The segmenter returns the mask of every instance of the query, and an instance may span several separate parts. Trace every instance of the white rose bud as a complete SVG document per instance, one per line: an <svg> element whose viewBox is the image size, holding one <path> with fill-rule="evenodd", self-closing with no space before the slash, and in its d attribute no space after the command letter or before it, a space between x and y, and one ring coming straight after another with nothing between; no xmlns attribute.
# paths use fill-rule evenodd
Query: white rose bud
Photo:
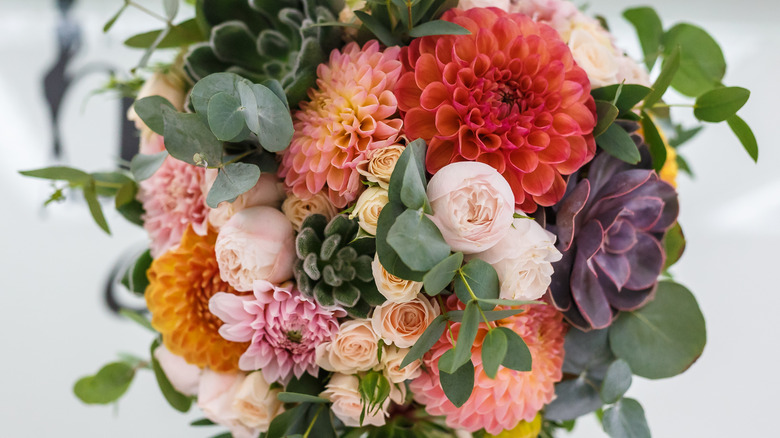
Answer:
<svg viewBox="0 0 780 438"><path fill-rule="evenodd" d="M364 191L357 200L354 210L349 216L350 219L358 217L360 227L371 235L376 235L378 219L383 207L389 202L388 191L380 187L371 187Z"/></svg>
<svg viewBox="0 0 780 438"><path fill-rule="evenodd" d="M238 419L248 427L257 429L262 432L266 432L272 420L283 411L282 403L277 398L277 394L281 391L278 389L271 389L269 384L263 376L261 370L250 374L243 381L239 387L234 399L232 406L238 415Z"/></svg>
<svg viewBox="0 0 780 438"><path fill-rule="evenodd" d="M384 189L388 189L391 176L397 161L405 148L404 146L396 144L383 148L370 151L367 155L368 159L359 163L356 170L369 181L374 182Z"/></svg>
<svg viewBox="0 0 780 438"><path fill-rule="evenodd" d="M378 356L378 345L379 337L372 328L370 320L350 320L341 325L338 332L332 341L323 343L316 347L316 363L321 367L329 371L351 374L372 369L379 365Z"/></svg>
<svg viewBox="0 0 780 438"><path fill-rule="evenodd" d="M410 301L417 297L423 287L423 283L409 280L405 280L393 275L386 271L379 260L378 254L376 255L372 263L372 272L378 291L389 301L399 303Z"/></svg>
<svg viewBox="0 0 780 438"><path fill-rule="evenodd" d="M605 31L596 24L586 24L575 27L572 31L568 43L575 61L587 74L593 87L599 87L617 83L617 77L619 70L619 55Z"/></svg>
<svg viewBox="0 0 780 438"><path fill-rule="evenodd" d="M336 207L332 204L327 195L322 192L318 192L309 199L302 199L291 193L290 193L281 206L282 211L292 224L296 231L299 231L301 225L305 218L312 214L319 214L324 215L328 221L338 214Z"/></svg>

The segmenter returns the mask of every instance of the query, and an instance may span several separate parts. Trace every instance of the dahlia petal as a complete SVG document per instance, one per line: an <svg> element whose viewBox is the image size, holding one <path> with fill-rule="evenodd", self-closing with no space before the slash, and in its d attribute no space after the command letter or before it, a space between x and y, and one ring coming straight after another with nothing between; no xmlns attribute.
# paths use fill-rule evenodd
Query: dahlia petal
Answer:
<svg viewBox="0 0 780 438"><path fill-rule="evenodd" d="M559 173L554 173L554 179L551 187L543 194L539 196L534 196L533 198L536 203L542 206L552 206L559 202L559 201L564 195L567 187L566 182Z"/></svg>
<svg viewBox="0 0 780 438"><path fill-rule="evenodd" d="M556 137L550 138L548 135L549 143L543 150L539 151L538 157L541 162L549 164L555 164L562 163L568 159L571 155L572 149L569 142L565 138ZM560 170L559 166L555 167Z"/></svg>
<svg viewBox="0 0 780 438"><path fill-rule="evenodd" d="M646 289L652 286L656 283L665 262L665 254L659 241L646 233L641 232L637 234L637 244L632 247L625 255L631 267L631 274L625 285L626 288L636 290Z"/></svg>
<svg viewBox="0 0 780 438"><path fill-rule="evenodd" d="M539 196L544 194L552 187L556 174L555 170L549 165L539 162L535 169L531 172L526 174L523 179L523 188L527 193L535 196Z"/></svg>
<svg viewBox="0 0 780 438"><path fill-rule="evenodd" d="M436 111L435 120L435 125L439 135L443 137L453 137L458 133L460 126L460 117L456 110L450 105L444 104Z"/></svg>
<svg viewBox="0 0 780 438"><path fill-rule="evenodd" d="M398 108L402 111L407 111L420 105L421 89L417 86L414 73L412 72L407 72L401 76L394 90L398 103Z"/></svg>
<svg viewBox="0 0 780 438"><path fill-rule="evenodd" d="M404 118L404 125L406 129L406 135L411 139L421 138L428 141L434 137L437 133L434 114L431 113L421 108L413 108L407 112Z"/></svg>
<svg viewBox="0 0 780 438"><path fill-rule="evenodd" d="M431 83L440 81L441 77L441 73L436 58L432 55L427 53L422 55L416 60L414 73L415 83L420 90L423 90Z"/></svg>
<svg viewBox="0 0 780 438"><path fill-rule="evenodd" d="M426 167L429 173L434 173L446 165L452 162L456 154L455 144L451 141L447 140L442 140L438 138L434 138L429 143L426 155Z"/></svg>
<svg viewBox="0 0 780 438"><path fill-rule="evenodd" d="M539 163L538 154L527 148L515 149L509 153L509 161L516 169L525 174L532 172L536 169Z"/></svg>
<svg viewBox="0 0 780 438"><path fill-rule="evenodd" d="M446 86L440 82L431 82L424 89L420 97L420 106L426 110L433 111L449 101L450 93Z"/></svg>

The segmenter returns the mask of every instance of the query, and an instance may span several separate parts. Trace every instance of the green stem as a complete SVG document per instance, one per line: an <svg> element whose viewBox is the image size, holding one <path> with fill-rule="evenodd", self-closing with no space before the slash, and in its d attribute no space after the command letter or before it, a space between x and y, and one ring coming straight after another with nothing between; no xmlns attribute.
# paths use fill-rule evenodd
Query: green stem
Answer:
<svg viewBox="0 0 780 438"><path fill-rule="evenodd" d="M250 150L243 153L229 161L225 163L224 163L219 167L223 167L229 164L231 164L235 163L248 156L254 153L256 151Z"/></svg>
<svg viewBox="0 0 780 438"><path fill-rule="evenodd" d="M131 0L126 0L126 5L132 6L145 13L149 15L166 23L170 22L168 19L162 16L135 2Z"/></svg>
<svg viewBox="0 0 780 438"><path fill-rule="evenodd" d="M482 308L478 304L479 299L475 294L471 288L462 271L460 268L458 272L461 278L473 300L477 303L477 307L489 330L493 330L494 328L486 316Z"/></svg>
<svg viewBox="0 0 780 438"><path fill-rule="evenodd" d="M321 404L318 409L315 415L303 436L304 438L308 438L313 428L313 427L317 420L323 408L323 405Z"/></svg>
<svg viewBox="0 0 780 438"><path fill-rule="evenodd" d="M412 2L408 0L407 0L406 5L407 3L408 19L408 30L411 31L413 26L412 19Z"/></svg>
<svg viewBox="0 0 780 438"><path fill-rule="evenodd" d="M652 108L670 108L674 107L691 108L695 108L695 104L668 104L660 102L655 104L654 104Z"/></svg>
<svg viewBox="0 0 780 438"><path fill-rule="evenodd" d="M95 185L99 187L113 188L117 188L118 189L123 187L124 185L125 184L121 183L103 182L101 181L95 180Z"/></svg>

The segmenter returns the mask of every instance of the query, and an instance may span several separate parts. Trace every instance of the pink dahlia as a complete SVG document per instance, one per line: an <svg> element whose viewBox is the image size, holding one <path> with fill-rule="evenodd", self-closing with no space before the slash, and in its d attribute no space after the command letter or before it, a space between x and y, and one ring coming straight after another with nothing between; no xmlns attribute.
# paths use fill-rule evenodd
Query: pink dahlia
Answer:
<svg viewBox="0 0 780 438"><path fill-rule="evenodd" d="M496 8L453 9L444 14L443 19L459 24L471 31L470 35L431 36L415 39L401 54L405 72L398 82L395 91L404 120L405 134L411 139L423 138L428 144L426 167L433 174L446 165L458 161L480 161L497 169L512 186L516 204L526 212L535 212L537 205L552 206L565 194L566 183L562 176L573 173L594 156L596 147L592 132L596 122L595 103L590 94L590 83L585 71L576 64L569 49L555 30L524 15L508 13Z"/></svg>
<svg viewBox="0 0 780 438"><path fill-rule="evenodd" d="M196 235L205 236L208 228L207 218L208 212L202 187L205 169L168 157L153 176L139 184L138 200L143 204L145 212L143 216L144 226L152 241L150 245L151 255L155 258L179 244L186 228L190 223Z"/></svg>
<svg viewBox="0 0 780 438"><path fill-rule="evenodd" d="M239 369L246 371L262 369L264 377L270 382L278 381L286 383L294 375L299 378L306 372L315 376L319 369L315 361L315 348L321 343L332 340L339 327L337 318L347 314L342 310L327 310L304 296L289 282L276 286L266 281L257 280L254 284L254 295L242 296L226 293L218 293L210 299L209 310L225 323L219 329L220 335L227 340L235 342L252 342L239 360Z"/></svg>
<svg viewBox="0 0 780 438"><path fill-rule="evenodd" d="M402 125L401 119L394 116L397 110L397 102L393 90L401 73L400 50L397 46L381 50L377 41L370 41L362 49L355 43L347 44L341 52L335 50L331 53L329 63L318 66L317 87L309 90L309 101L300 104L301 109L293 114L295 132L290 146L285 152L279 172L295 195L303 199L308 199L318 192L325 190L333 204L340 208L355 200L362 188L356 167L365 159L368 151L386 147L395 143Z"/></svg>
<svg viewBox="0 0 780 438"><path fill-rule="evenodd" d="M562 379L563 350L565 330L561 315L553 306L545 305L524 306L526 311L513 317L498 321L499 325L507 327L518 333L528 345L532 356L533 363L531 372L522 372L500 367L495 379L490 379L483 370L481 359L481 347L487 328L482 324L472 350L472 360L475 366L475 387L468 401L458 409L446 397L439 381L438 359L452 347L448 330L424 358L425 369L420 377L411 382L410 388L417 402L421 403L429 414L436 416L446 416L447 425L454 428L461 428L473 432L483 428L489 433L495 435L505 430L513 429L521 420L532 421L545 404L549 403L554 397L554 384ZM451 296L447 303L451 310L455 308L457 299ZM456 339L460 323L454 323L451 328Z"/></svg>

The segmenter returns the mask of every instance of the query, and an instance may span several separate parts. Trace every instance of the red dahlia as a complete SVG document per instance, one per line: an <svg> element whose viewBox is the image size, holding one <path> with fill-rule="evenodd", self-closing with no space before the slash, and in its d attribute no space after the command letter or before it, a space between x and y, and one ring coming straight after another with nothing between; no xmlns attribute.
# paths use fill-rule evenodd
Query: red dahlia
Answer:
<svg viewBox="0 0 780 438"><path fill-rule="evenodd" d="M479 161L493 166L506 178L514 192L516 204L526 212L535 212L537 205L550 206L559 201L565 192L566 183L562 176L573 173L593 157L596 147L592 132L596 122L595 106L587 75L575 62L568 47L551 27L521 14L511 14L496 8L476 8L465 11L452 9L441 18L461 25L471 31L471 35L452 35L417 38L402 53L404 72L395 89L407 136L411 139L423 138L429 145L426 161L427 171L434 173L449 163L460 161Z"/></svg>

